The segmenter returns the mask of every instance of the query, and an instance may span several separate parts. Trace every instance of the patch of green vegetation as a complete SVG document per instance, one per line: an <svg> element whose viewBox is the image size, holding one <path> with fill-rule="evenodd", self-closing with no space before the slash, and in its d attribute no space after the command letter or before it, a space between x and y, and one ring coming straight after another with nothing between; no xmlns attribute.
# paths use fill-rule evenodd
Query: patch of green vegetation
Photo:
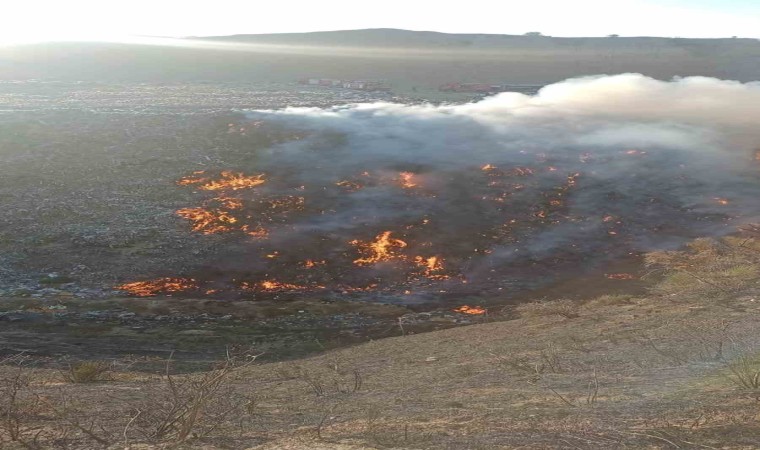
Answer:
<svg viewBox="0 0 760 450"><path fill-rule="evenodd" d="M39 283L45 285L54 285L72 283L78 281L71 277L63 275L56 275L44 277L38 281Z"/></svg>

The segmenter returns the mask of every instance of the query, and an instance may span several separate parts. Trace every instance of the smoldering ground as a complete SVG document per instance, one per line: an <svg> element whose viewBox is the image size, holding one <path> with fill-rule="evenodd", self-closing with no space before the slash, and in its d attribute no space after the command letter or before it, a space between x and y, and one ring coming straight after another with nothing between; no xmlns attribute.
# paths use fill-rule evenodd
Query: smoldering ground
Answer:
<svg viewBox="0 0 760 450"><path fill-rule="evenodd" d="M329 108L293 108L246 112L252 123L272 123L297 131L300 137L256 154L258 170L267 181L254 189L229 192L244 204L235 210L214 210L232 216L234 224L220 230L240 234L240 244L232 253L207 262L228 285L231 278L262 290L348 290L427 293L529 289L578 268L594 268L617 258L651 249L674 247L696 236L725 234L757 218L760 208L760 164L754 152L760 148L760 85L705 78L688 78L660 81L635 74L574 79L545 87L536 97L508 92L465 105L356 104ZM263 231L250 238L252 229Z"/></svg>

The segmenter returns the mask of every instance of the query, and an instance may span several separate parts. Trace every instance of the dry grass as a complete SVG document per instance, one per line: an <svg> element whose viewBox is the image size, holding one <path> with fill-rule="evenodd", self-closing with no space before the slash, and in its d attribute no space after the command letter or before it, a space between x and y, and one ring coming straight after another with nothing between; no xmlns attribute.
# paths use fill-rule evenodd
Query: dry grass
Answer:
<svg viewBox="0 0 760 450"><path fill-rule="evenodd" d="M521 317L527 318L549 316L557 315L568 319L578 317L579 302L567 299L558 299L560 300L532 302L520 305L516 308Z"/></svg>
<svg viewBox="0 0 760 450"><path fill-rule="evenodd" d="M610 295L603 295L587 301L583 305L585 309L592 308L604 306L611 306L628 305L632 303L635 299L632 295L622 294L612 294Z"/></svg>
<svg viewBox="0 0 760 450"><path fill-rule="evenodd" d="M661 295L681 296L691 298L720 298L745 293L755 293L760 286L760 240L753 237L739 237L733 236L720 239L698 239L688 244L685 249L680 251L654 252L647 255L644 263L655 273L663 278L654 288L654 292Z"/></svg>

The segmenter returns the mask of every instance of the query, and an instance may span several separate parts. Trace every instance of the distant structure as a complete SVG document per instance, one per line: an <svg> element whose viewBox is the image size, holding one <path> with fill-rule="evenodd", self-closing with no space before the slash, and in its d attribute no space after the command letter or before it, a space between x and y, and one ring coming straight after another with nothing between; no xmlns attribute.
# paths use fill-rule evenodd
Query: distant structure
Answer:
<svg viewBox="0 0 760 450"><path fill-rule="evenodd" d="M379 81L353 80L327 79L313 78L309 78L307 79L298 80L300 84L315 86L349 89L367 91L390 91L390 87L384 83Z"/></svg>
<svg viewBox="0 0 760 450"><path fill-rule="evenodd" d="M498 85L479 83L467 83L451 82L439 86L438 90L442 92L476 93L485 94L490 94L502 92L517 92L527 94L534 94L538 92L543 85L526 85L510 84Z"/></svg>

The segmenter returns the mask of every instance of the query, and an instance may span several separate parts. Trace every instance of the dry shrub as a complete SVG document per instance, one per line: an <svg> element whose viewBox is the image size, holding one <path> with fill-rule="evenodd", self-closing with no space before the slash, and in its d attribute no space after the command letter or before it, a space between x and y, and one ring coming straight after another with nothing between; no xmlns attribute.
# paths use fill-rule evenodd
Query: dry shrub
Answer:
<svg viewBox="0 0 760 450"><path fill-rule="evenodd" d="M645 264L663 277L653 289L656 293L664 295L682 295L688 297L695 297L735 295L760 286L760 241L754 238L729 237L721 239L698 239L689 243L683 251L653 252L646 255Z"/></svg>
<svg viewBox="0 0 760 450"><path fill-rule="evenodd" d="M0 360L0 448L5 448L5 444L12 443L27 448L40 448L38 441L41 437L43 430L33 424L35 418L41 414L43 409L38 398L29 389L35 372L28 366L29 360L21 354Z"/></svg>
<svg viewBox="0 0 760 450"><path fill-rule="evenodd" d="M253 355L248 352L228 352L226 359L214 365L211 370L200 373L180 376L172 375L172 360L167 361L165 373L160 384L151 386L145 397L143 404L133 410L128 429L123 432L127 437L130 427L142 436L152 442L177 443L184 442L191 438L201 438L227 427L235 426L240 424L229 419L236 414L240 416L250 412L253 402L252 398L235 394L230 385L230 378L233 373L253 363L258 355Z"/></svg>
<svg viewBox="0 0 760 450"><path fill-rule="evenodd" d="M82 361L74 364L70 364L67 371L64 374L68 381L74 383L91 383L101 381L108 379L108 374L111 370L113 364L102 361Z"/></svg>
<svg viewBox="0 0 760 450"><path fill-rule="evenodd" d="M578 317L579 304L573 300L565 299L559 299L561 300L532 302L516 306L516 309L520 314L520 316L526 318L558 315L567 318L573 318Z"/></svg>

